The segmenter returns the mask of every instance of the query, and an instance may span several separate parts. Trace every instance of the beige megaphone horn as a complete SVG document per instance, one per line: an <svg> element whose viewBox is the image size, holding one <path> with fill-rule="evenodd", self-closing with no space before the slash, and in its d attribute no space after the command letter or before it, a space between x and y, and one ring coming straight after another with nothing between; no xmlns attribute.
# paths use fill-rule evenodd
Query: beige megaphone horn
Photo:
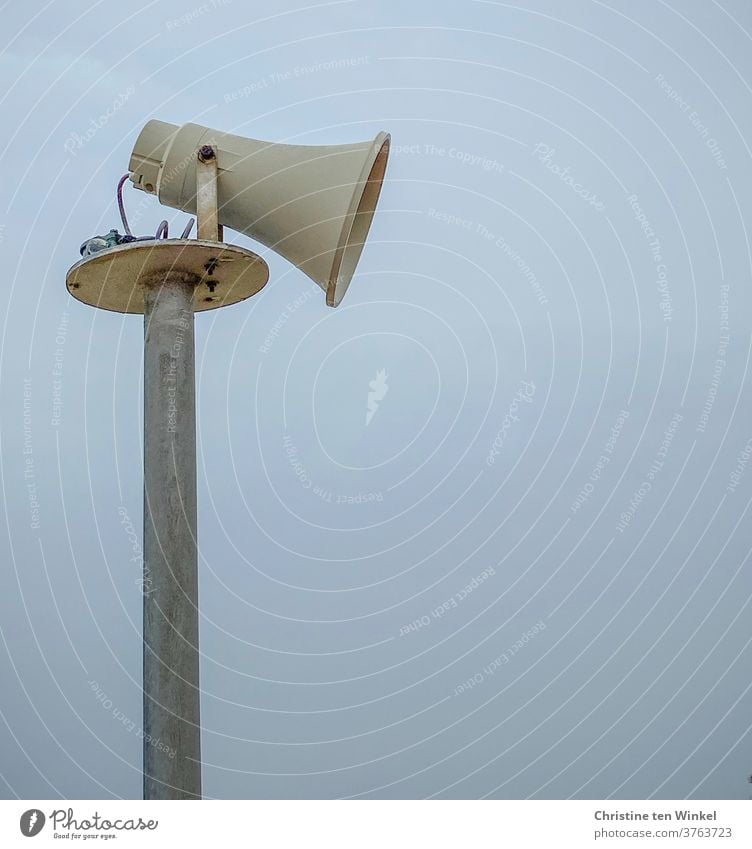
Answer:
<svg viewBox="0 0 752 849"><path fill-rule="evenodd" d="M300 268L325 291L328 306L337 306L346 292L363 249L378 200L387 164L390 136L382 131L374 140L356 144L319 146L279 144L246 138L190 123L180 126L152 119L143 127L134 147L128 167L135 187L157 195L161 204L196 214L196 151L204 145L212 145L217 157L218 222L263 243Z"/></svg>

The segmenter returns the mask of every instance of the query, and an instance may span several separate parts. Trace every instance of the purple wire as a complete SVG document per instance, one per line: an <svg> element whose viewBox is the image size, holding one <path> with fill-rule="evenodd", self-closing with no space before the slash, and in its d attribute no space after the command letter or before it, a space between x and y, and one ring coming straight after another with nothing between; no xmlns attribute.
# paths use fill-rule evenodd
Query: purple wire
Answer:
<svg viewBox="0 0 752 849"><path fill-rule="evenodd" d="M137 240L151 240L152 237L134 237L128 223L125 211L123 199L123 186L131 174L127 173L120 178L117 187L117 199L120 215L124 230L126 235ZM164 238L168 238L168 224L167 220L163 220L157 229L155 239ZM194 221L192 218L183 231L181 238L186 239L191 231Z"/></svg>
<svg viewBox="0 0 752 849"><path fill-rule="evenodd" d="M129 173L127 173L120 178L117 187L117 200L121 219L126 235L131 236L133 235L128 224L125 211L122 191L124 183L130 177Z"/></svg>

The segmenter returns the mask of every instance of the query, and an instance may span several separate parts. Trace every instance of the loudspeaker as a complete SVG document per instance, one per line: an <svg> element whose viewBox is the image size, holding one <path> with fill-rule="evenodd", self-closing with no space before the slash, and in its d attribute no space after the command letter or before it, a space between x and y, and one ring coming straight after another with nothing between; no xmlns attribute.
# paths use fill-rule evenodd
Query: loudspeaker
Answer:
<svg viewBox="0 0 752 849"><path fill-rule="evenodd" d="M191 123L180 126L151 119L144 127L137 140L130 159L131 180L137 188L157 195L161 204L196 214L196 151L204 145L212 145L217 155L217 192L220 223L263 243L300 268L325 291L328 306L337 306L344 296L362 252L378 200L388 160L390 136L382 131L374 140L357 144L320 146L277 144L229 134Z"/></svg>

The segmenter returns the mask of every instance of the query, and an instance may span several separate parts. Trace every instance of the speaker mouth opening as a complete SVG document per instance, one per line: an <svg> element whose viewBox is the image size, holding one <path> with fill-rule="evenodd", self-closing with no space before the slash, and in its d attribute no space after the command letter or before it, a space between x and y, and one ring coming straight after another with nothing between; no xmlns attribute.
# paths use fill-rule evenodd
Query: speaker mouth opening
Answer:
<svg viewBox="0 0 752 849"><path fill-rule="evenodd" d="M364 187L359 197L355 194L353 198L353 205L346 218L327 287L326 298L327 305L334 307L339 305L349 285L365 244L379 198L386 170L390 145L390 134L380 133L376 138L374 144L374 157L366 163L359 184L364 181Z"/></svg>

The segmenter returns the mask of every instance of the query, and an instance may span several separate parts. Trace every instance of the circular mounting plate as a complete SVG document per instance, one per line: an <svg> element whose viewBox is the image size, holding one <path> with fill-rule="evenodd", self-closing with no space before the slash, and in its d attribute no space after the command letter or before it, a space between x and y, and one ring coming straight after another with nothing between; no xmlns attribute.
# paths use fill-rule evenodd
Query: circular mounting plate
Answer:
<svg viewBox="0 0 752 849"><path fill-rule="evenodd" d="M204 311L240 302L260 291L268 280L269 272L266 262L253 252L234 245L209 241L181 239L157 239L127 243L93 254L73 265L66 276L66 286L73 297L91 306L116 312L144 314L144 286L157 284L168 275L178 275L195 284L194 311Z"/></svg>

